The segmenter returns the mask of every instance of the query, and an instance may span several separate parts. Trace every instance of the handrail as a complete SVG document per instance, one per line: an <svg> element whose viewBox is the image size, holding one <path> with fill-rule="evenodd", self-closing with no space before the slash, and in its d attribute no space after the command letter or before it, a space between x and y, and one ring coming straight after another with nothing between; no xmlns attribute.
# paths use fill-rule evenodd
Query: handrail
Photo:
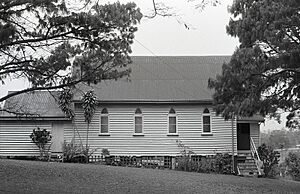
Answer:
<svg viewBox="0 0 300 194"><path fill-rule="evenodd" d="M257 151L257 149L255 145L254 141L252 137L250 137L251 141L251 148L253 149L253 153L254 151L256 155L258 160L261 161L259 155ZM251 149L251 151L252 151L252 150Z"/></svg>
<svg viewBox="0 0 300 194"><path fill-rule="evenodd" d="M262 168L263 163L260 158L255 145L254 141L252 137L250 137L250 149L253 157L255 161L255 163L257 167L259 175L262 175L261 166Z"/></svg>

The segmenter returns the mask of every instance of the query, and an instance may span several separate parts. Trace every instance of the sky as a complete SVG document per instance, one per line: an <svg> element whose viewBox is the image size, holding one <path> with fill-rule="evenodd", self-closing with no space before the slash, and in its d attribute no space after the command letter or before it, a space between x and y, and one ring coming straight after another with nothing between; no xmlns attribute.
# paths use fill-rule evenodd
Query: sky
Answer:
<svg viewBox="0 0 300 194"><path fill-rule="evenodd" d="M202 10L198 9L195 9L195 4L200 1L179 0L175 1L169 0L162 0L166 6L173 8L169 11L176 14L176 16L168 17L163 17L157 16L151 19L143 18L138 26L138 30L135 36L135 40L132 46L133 51L132 55L147 55L151 56L172 55L177 56L196 55L200 55L204 56L209 55L232 55L239 43L237 38L231 37L226 33L226 28L231 16L228 12L228 6L231 5L233 0L223 0L220 5L215 6L209 5ZM28 86L28 83L23 80L7 80L5 85L0 85L0 97L5 95L10 90L19 90ZM153 6L152 4L152 0L133 0L145 15L151 15ZM268 131L274 129L281 129L284 125L284 121L280 124L273 120L267 120L266 123L261 125L261 129L264 131ZM121 3L125 3L130 1L124 0L120 0ZM184 23L188 24L189 30L185 27Z"/></svg>

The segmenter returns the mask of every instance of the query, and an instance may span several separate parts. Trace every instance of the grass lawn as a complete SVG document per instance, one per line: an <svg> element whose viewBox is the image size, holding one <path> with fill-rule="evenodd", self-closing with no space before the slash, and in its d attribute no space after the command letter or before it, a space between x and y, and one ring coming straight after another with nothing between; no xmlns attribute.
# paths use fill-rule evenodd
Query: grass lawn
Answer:
<svg viewBox="0 0 300 194"><path fill-rule="evenodd" d="M272 193L300 193L300 182L277 180L261 178L240 177L229 175L222 175L195 173L167 170L145 169L118 167L90 164L76 164L30 161L10 160L0 159L0 193L81 193L174 193Z"/></svg>

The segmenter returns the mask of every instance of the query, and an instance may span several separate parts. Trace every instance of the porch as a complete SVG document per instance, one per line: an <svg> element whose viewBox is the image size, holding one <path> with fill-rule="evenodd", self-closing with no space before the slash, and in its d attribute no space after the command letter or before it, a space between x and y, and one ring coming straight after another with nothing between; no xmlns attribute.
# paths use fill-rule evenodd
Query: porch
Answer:
<svg viewBox="0 0 300 194"><path fill-rule="evenodd" d="M261 161L257 152L257 148L259 145L259 123L255 122L252 122L248 120L244 120L242 121L238 121L237 126L237 151L236 166L237 174L243 176L260 176L263 174L262 165L262 161Z"/></svg>

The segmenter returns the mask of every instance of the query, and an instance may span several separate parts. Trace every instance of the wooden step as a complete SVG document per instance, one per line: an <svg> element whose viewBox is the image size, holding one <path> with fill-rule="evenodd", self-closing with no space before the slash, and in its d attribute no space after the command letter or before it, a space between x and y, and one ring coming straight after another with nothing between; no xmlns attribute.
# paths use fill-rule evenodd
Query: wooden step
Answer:
<svg viewBox="0 0 300 194"><path fill-rule="evenodd" d="M258 171L256 167L254 166L246 166L240 167L239 165L239 169L242 170L247 170Z"/></svg>

